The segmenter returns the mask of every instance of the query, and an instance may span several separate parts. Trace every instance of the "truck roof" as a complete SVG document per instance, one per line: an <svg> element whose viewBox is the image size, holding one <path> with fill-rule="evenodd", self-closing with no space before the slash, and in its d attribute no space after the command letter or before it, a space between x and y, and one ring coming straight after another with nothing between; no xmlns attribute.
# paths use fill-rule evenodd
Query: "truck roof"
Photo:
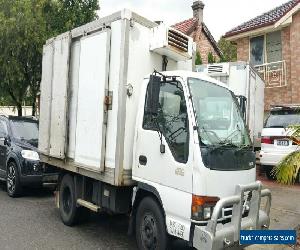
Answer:
<svg viewBox="0 0 300 250"><path fill-rule="evenodd" d="M207 74L200 72L196 72L181 70L176 70L174 71L169 71L159 72L162 74L168 76L176 76L181 77L184 79L191 78L196 78L213 83L219 86L223 87L232 91L227 85L213 78L208 76ZM148 76L145 78L149 78Z"/></svg>
<svg viewBox="0 0 300 250"><path fill-rule="evenodd" d="M98 19L75 28L66 32L53 37L47 40L46 43L47 44L51 43L54 39L61 37L63 37L70 33L72 38L76 38L84 35L88 33L92 33L98 30L102 25L102 27L107 25L114 21L122 19L126 19L130 20L132 19L144 24L145 26L153 28L154 27L158 26L158 24L134 12L129 9L125 8L122 9L109 15L102 17Z"/></svg>

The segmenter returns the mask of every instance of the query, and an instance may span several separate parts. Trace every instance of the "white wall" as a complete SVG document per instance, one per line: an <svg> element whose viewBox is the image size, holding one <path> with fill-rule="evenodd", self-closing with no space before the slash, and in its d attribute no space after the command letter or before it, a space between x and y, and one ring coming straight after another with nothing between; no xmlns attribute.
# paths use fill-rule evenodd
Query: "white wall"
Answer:
<svg viewBox="0 0 300 250"><path fill-rule="evenodd" d="M13 106L0 106L0 115L6 115L17 116L18 114L17 108ZM31 116L32 114L32 107L28 106L23 106L22 115L25 116Z"/></svg>

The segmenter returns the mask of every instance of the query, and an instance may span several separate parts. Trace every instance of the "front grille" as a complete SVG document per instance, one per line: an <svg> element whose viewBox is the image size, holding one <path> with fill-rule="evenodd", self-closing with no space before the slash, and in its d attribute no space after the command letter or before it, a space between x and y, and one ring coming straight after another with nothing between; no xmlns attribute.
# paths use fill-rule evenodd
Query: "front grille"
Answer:
<svg viewBox="0 0 300 250"><path fill-rule="evenodd" d="M24 161L23 165L22 163L22 174L25 175L41 175L42 173L42 168L40 164L36 162L27 161Z"/></svg>
<svg viewBox="0 0 300 250"><path fill-rule="evenodd" d="M233 206L230 206L223 208L218 220L219 221L223 223L227 223L227 222L231 221L232 215ZM245 194L243 205L242 217L244 218L244 217L248 216L249 212L249 203L252 197L252 192L248 192L250 193Z"/></svg>
<svg viewBox="0 0 300 250"><path fill-rule="evenodd" d="M189 40L188 42L188 37L185 36L178 32L174 30L169 29L168 32L168 45L173 47L183 52L188 52L188 46Z"/></svg>

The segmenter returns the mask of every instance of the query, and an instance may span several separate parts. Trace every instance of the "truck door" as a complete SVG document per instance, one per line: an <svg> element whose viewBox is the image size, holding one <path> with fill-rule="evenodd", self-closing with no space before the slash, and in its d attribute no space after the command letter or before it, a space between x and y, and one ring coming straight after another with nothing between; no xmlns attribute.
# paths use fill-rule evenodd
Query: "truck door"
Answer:
<svg viewBox="0 0 300 250"><path fill-rule="evenodd" d="M136 164L133 168L133 176L143 180L150 185L152 185L157 189L163 201L166 214L166 222L169 233L182 238L185 238L187 230L178 234L178 231L172 229L172 225L180 225L180 228L185 228L189 226L186 218L190 219L191 208L192 186L192 158L193 154L190 139L190 127L189 118L186 105L186 99L182 84L177 81L170 81L161 84L159 96L159 107L157 117L153 118L153 116L144 111L143 120L138 127L135 160ZM165 152L161 153L160 148L161 140L165 147ZM162 138L160 140L160 131L161 131Z"/></svg>
<svg viewBox="0 0 300 250"><path fill-rule="evenodd" d="M5 141L7 138L8 134L7 125L5 121L4 120L0 120L0 176L4 177L5 176L6 164L7 146L5 142Z"/></svg>
<svg viewBox="0 0 300 250"><path fill-rule="evenodd" d="M106 106L104 102L106 93L108 86L109 61L110 49L110 29L103 29L105 30L81 38L80 45L80 56L78 78L78 90L77 113L76 122L77 120L75 140L76 141L75 154L75 162L87 166L97 171L104 171L105 142L106 124L105 118Z"/></svg>

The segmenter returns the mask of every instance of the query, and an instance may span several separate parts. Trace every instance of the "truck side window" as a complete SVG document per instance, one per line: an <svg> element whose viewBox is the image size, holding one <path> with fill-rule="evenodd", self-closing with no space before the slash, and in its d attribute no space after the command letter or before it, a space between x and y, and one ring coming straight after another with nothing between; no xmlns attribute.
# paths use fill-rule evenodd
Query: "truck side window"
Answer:
<svg viewBox="0 0 300 250"><path fill-rule="evenodd" d="M7 127L6 123L2 120L0 120L0 138L3 138L7 136L8 134Z"/></svg>
<svg viewBox="0 0 300 250"><path fill-rule="evenodd" d="M184 96L184 92L182 86L180 82L175 81L173 82L168 82L162 83L160 88L159 105L159 109L157 117L154 117L150 114L144 113L143 128L147 130L153 130L157 131L159 126L160 130L163 134L174 157L176 161L186 163L188 159L189 143L188 114L187 116L186 102Z"/></svg>

